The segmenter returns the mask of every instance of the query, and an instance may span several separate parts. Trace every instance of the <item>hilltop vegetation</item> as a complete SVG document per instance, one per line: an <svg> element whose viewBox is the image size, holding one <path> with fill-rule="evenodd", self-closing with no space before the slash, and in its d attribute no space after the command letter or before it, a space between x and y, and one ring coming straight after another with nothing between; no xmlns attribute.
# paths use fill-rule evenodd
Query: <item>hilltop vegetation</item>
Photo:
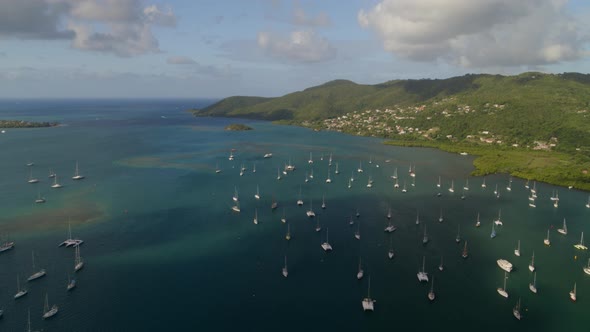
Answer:
<svg viewBox="0 0 590 332"><path fill-rule="evenodd" d="M456 148L471 149L483 157L476 160L477 174L508 172L518 176L582 188L590 190L590 177L588 173L590 166L590 75L577 73L549 74L531 72L513 76L489 75L469 75L439 80L397 80L375 85L361 85L347 80L338 80L276 98L236 97L227 98L202 110L192 110L196 116L218 116L252 118L277 121L320 129L334 130L359 135L389 138L399 145L432 146L452 151ZM503 158L510 158L512 162L506 162Z"/></svg>
<svg viewBox="0 0 590 332"><path fill-rule="evenodd" d="M253 128L244 124L230 124L224 127L226 128L223 129L230 131L242 131L253 130Z"/></svg>
<svg viewBox="0 0 590 332"><path fill-rule="evenodd" d="M48 127L57 126L58 124L59 123L49 122L33 122L29 121L13 120L0 120L0 128L29 128Z"/></svg>

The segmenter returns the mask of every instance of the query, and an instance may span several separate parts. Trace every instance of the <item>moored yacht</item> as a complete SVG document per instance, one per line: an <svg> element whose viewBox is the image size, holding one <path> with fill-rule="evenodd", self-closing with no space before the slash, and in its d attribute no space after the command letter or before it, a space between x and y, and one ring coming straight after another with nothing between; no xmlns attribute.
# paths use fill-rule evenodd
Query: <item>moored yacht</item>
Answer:
<svg viewBox="0 0 590 332"><path fill-rule="evenodd" d="M54 305L50 308L49 306L47 292L46 294L44 307L43 316L42 314L43 319L47 319L52 317L58 313L58 306L56 305Z"/></svg>
<svg viewBox="0 0 590 332"><path fill-rule="evenodd" d="M530 285L529 283L529 288L531 292L536 294L537 293L536 280L536 272L534 272L534 276L533 281Z"/></svg>
<svg viewBox="0 0 590 332"><path fill-rule="evenodd" d="M46 274L46 273L45 269L40 269L29 276L28 281L32 281L40 278L45 276ZM33 271L35 271L35 265L34 254L32 251L32 261Z"/></svg>
<svg viewBox="0 0 590 332"><path fill-rule="evenodd" d="M564 235L567 235L567 230L566 221L564 217L563 224L562 228L558 229L557 232Z"/></svg>
<svg viewBox="0 0 590 332"><path fill-rule="evenodd" d="M580 243L579 243L573 246L577 249L583 250L587 250L588 248L584 245L583 238L583 231L581 234L581 238Z"/></svg>
<svg viewBox="0 0 590 332"><path fill-rule="evenodd" d="M520 300L521 302L520 297L516 305L513 309L513 314L516 319L521 320L521 312L520 305L521 307Z"/></svg>
<svg viewBox="0 0 590 332"><path fill-rule="evenodd" d="M28 290L20 287L20 278L17 274L17 292L14 296L14 298L15 300L24 296L27 294L28 294Z"/></svg>
<svg viewBox="0 0 590 332"><path fill-rule="evenodd" d="M503 270L507 272L511 272L513 268L513 265L508 261L504 259L498 259L497 262L498 266Z"/></svg>
<svg viewBox="0 0 590 332"><path fill-rule="evenodd" d="M518 240L518 243L516 249L514 251L515 256L518 256L519 258L520 254L520 240Z"/></svg>
<svg viewBox="0 0 590 332"><path fill-rule="evenodd" d="M328 251L332 251L332 246L329 244L328 239L328 228L326 228L326 241L321 243L321 246L323 250L327 252Z"/></svg>
<svg viewBox="0 0 590 332"><path fill-rule="evenodd" d="M76 162L74 177L73 175L72 179L75 180L80 180L85 178L85 176L81 175L79 172L78 162Z"/></svg>
<svg viewBox="0 0 590 332"><path fill-rule="evenodd" d="M434 276L433 276L431 284L431 286L430 290L428 294L428 298L431 302L432 301L435 299L435 294L433 289L434 281Z"/></svg>
<svg viewBox="0 0 590 332"><path fill-rule="evenodd" d="M502 296L506 298L508 298L508 294L506 290L506 282L508 278L507 273L505 272L503 284L503 288L497 288L497 292Z"/></svg>
<svg viewBox="0 0 590 332"><path fill-rule="evenodd" d="M535 271L534 258L535 258L534 251L533 252L531 262L529 263L528 268L531 272L534 272Z"/></svg>
<svg viewBox="0 0 590 332"><path fill-rule="evenodd" d="M284 261L284 267L282 269L282 274L286 279L288 276L287 261L287 257L285 254Z"/></svg>
<svg viewBox="0 0 590 332"><path fill-rule="evenodd" d="M590 258L589 258L587 266L583 268L583 270L586 274L590 275Z"/></svg>
<svg viewBox="0 0 590 332"><path fill-rule="evenodd" d="M368 290L367 297L365 297L362 301L362 306L364 311L374 311L374 302L375 302L370 296L370 278L369 276L368 285Z"/></svg>
<svg viewBox="0 0 590 332"><path fill-rule="evenodd" d="M425 256L423 256L423 259L422 270L421 270L417 273L417 277L420 282L424 281L427 282L429 281L428 274L429 273L425 272Z"/></svg>
<svg viewBox="0 0 590 332"><path fill-rule="evenodd" d="M80 246L76 246L75 249L75 258L74 271L77 272L84 267L84 262L80 255Z"/></svg>
<svg viewBox="0 0 590 332"><path fill-rule="evenodd" d="M548 246L550 246L551 243L549 238L550 232L549 228L547 231L547 236L544 240L544 244Z"/></svg>
<svg viewBox="0 0 590 332"><path fill-rule="evenodd" d="M574 283L574 287L573 290L569 292L570 299L574 302L577 300L576 291L576 283Z"/></svg>
<svg viewBox="0 0 590 332"><path fill-rule="evenodd" d="M39 181L38 179L33 177L32 172L32 167L30 170L30 175L28 181L28 183L35 184L33 183L38 183Z"/></svg>
<svg viewBox="0 0 590 332"><path fill-rule="evenodd" d="M357 276L357 280L361 280L363 278L364 274L364 272L362 268L362 264L361 257L359 257L359 262Z"/></svg>
<svg viewBox="0 0 590 332"><path fill-rule="evenodd" d="M52 187L50 188L62 188L63 186L57 182L57 177L55 174L54 179L54 184L50 186Z"/></svg>

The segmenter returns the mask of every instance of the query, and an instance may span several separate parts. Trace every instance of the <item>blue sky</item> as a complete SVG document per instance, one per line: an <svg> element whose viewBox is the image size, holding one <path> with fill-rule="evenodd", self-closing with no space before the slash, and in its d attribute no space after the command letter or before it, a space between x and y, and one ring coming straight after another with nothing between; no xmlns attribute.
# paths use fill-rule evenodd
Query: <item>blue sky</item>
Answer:
<svg viewBox="0 0 590 332"><path fill-rule="evenodd" d="M336 79L349 79L358 83L373 84L395 79L416 78L443 78L470 73L488 73L511 74L532 70L555 73L567 71L589 73L588 48L590 5L581 0L360 0L353 1L312 0L193 0L1 0L0 5L0 98L77 97L223 97L231 95L277 96Z"/></svg>

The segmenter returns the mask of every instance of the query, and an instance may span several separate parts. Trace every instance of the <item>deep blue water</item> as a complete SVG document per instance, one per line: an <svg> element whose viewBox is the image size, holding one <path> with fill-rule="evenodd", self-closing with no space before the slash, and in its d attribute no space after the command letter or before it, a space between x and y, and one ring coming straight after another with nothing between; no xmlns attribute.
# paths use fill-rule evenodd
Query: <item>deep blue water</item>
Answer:
<svg viewBox="0 0 590 332"><path fill-rule="evenodd" d="M0 254L0 309L4 309L0 331L23 331L30 308L33 328L46 331L167 331L171 330L336 331L401 329L478 330L571 330L589 325L590 320L584 310L590 302L590 277L581 270L588 260L588 252L574 249L582 231L588 232L587 193L538 183L537 208L530 208L523 179L514 179L511 193L506 190L508 175L486 176L487 189L481 189L482 178L469 177L473 158L434 150L384 146L381 140L245 120L255 131L225 132L224 126L237 120L193 117L183 110L208 103L201 100L8 100L0 102L0 118L61 122L60 127L37 129L8 129L0 138L2 153L0 191L0 233L17 242L14 250ZM67 275L73 276L74 250L56 246L66 238L69 221L75 236L85 239L80 251L87 265L76 274L78 288L66 293ZM516 267L507 281L508 299L500 297L495 290L502 285L503 272L496 265L497 258L508 258ZM426 271L435 278L436 301L430 303L426 297L431 284L420 284L415 276L426 256ZM52 320L41 320L45 292L61 310ZM31 253L34 249L37 266L47 269L47 277L27 284L24 280L32 273ZM366 314L361 307L369 275L376 311ZM533 275L526 269L534 249L536 262L538 295L528 290ZM315 223L305 216L311 200L323 229L316 234ZM462 241L468 240L469 259L460 258L463 245L454 243L459 224ZM501 209L504 226L497 228L498 237L490 239L491 225ZM391 234L383 232L389 207L398 230ZM30 293L15 302L17 274ZM523 307L523 321L517 321L510 312L520 296ZM241 214L231 212L233 188L239 191ZM49 170L55 171L64 189L50 189ZM334 252L324 253L320 246L328 229ZM297 169L277 180L277 171L290 161ZM396 167L401 187L405 180L408 193L393 188L392 176ZM70 180L77 160L86 179L79 181ZM285 211L293 239L285 241L286 225L279 221ZM566 237L555 232L565 217L570 232ZM356 280L359 256L363 259L365 278ZM572 304L567 295L577 282L578 302ZM554 190L559 190L559 208L554 208L549 198ZM284 255L288 256L289 278L281 276ZM413 187L408 166L415 165L417 176ZM391 237L396 256L391 261L387 256ZM33 203L39 193L48 200L44 205ZM462 201L462 188L468 176L470 187ZM512 254L519 239L521 243L521 258ZM431 242L421 245L425 225ZM442 178L441 198L436 196L438 176ZM39 184L27 184L31 169ZM548 228L552 246L542 245ZM300 188L305 206L296 206ZM269 209L274 196L279 206L274 212ZM306 183L305 174L313 169L314 178ZM438 271L441 254L444 258L445 271ZM452 179L455 185L455 194L447 192ZM374 181L373 188L366 188L369 175ZM253 198L258 184L262 199ZM483 226L474 227L478 212ZM257 208L260 224L252 223ZM498 184L500 199L491 193ZM359 222L361 239L354 238ZM242 164L247 168L243 176L238 175ZM330 153L334 160L331 168L327 165ZM324 195L327 209L319 208ZM232 148L236 160L227 160ZM332 183L325 183L330 168ZM350 174L356 179L348 189ZM444 221L437 222L442 208ZM419 211L421 224L414 224ZM314 164L307 162L312 151ZM340 174L333 173L337 162ZM262 156L272 151L272 159ZM361 162L364 172L356 172Z"/></svg>

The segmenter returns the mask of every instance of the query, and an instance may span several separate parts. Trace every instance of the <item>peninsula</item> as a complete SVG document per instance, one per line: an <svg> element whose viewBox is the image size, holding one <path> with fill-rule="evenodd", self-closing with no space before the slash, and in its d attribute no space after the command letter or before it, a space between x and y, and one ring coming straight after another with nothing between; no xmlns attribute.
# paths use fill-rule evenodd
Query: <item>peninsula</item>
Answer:
<svg viewBox="0 0 590 332"><path fill-rule="evenodd" d="M51 122L33 122L29 121L13 120L0 120L0 128L30 128L51 127L59 125L57 124L59 123Z"/></svg>
<svg viewBox="0 0 590 332"><path fill-rule="evenodd" d="M229 124L223 129L230 131L242 131L253 130L253 128L249 126L242 124Z"/></svg>
<svg viewBox="0 0 590 332"><path fill-rule="evenodd" d="M396 80L374 85L363 85L345 80L338 80L275 98L249 97L229 97L203 109L191 110L195 116L218 116L270 120L279 123L304 126L318 130L333 130L355 135L381 137L387 140L386 144L437 148L451 152L465 152L478 156L474 161L475 170L472 175L483 175L493 173L508 173L519 177L587 190L590 189L590 75L575 73L551 74L529 72L513 76L478 74L442 79Z"/></svg>

